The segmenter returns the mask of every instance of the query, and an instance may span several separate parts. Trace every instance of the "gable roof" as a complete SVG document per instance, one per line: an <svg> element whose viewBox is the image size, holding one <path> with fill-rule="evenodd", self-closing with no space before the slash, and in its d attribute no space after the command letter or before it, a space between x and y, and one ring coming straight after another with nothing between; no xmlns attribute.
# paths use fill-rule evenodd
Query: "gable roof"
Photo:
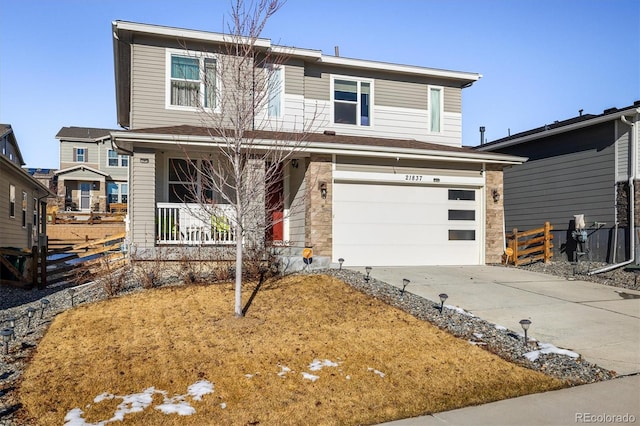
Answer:
<svg viewBox="0 0 640 426"><path fill-rule="evenodd" d="M268 149L274 141L290 142L293 148L297 142L303 141L304 148L299 151L307 152L377 157L394 157L447 160L462 162L479 162L509 164L521 164L527 158L495 153L481 153L471 148L449 146L418 141L413 139L397 139L373 137L341 135L334 132L300 134L302 133L267 131L245 131L245 138L252 141L251 149ZM218 136L222 130L188 125L151 128L112 132L112 143L123 152L130 154L121 144L136 142L164 144L176 144L196 146L211 146L212 142L223 145L224 141Z"/></svg>
<svg viewBox="0 0 640 426"><path fill-rule="evenodd" d="M116 20L112 22L117 114L118 125L129 128L130 122L131 59L131 46L134 42L135 35L150 35L172 40L187 41L196 41L220 44L229 43L231 36L227 34L123 21ZM471 85L483 76L478 73L466 72L366 60L327 55L323 54L321 50L305 49L271 44L271 39L259 38L254 41L254 48L293 58L298 58L308 62L312 62L353 69L372 70L382 70L387 73L424 77L432 77L450 81L457 86L463 88Z"/></svg>
<svg viewBox="0 0 640 426"><path fill-rule="evenodd" d="M563 133L598 124L619 119L622 116L626 116L634 114L640 114L640 101L635 101L633 105L622 108L611 108L604 110L602 114L597 115L589 114L580 115L566 120L556 122L533 129L522 132L481 145L473 148L480 151L491 151L510 146L516 145L541 138Z"/></svg>
<svg viewBox="0 0 640 426"><path fill-rule="evenodd" d="M0 139L4 138L5 136L8 137L15 149L16 156L20 166L24 166L26 164L21 153L15 134L10 124L0 124ZM0 151L0 157L2 154Z"/></svg>
<svg viewBox="0 0 640 426"><path fill-rule="evenodd" d="M55 137L60 140L76 141L95 142L101 140L110 138L110 132L115 131L115 129L92 128L86 127L64 127L57 133Z"/></svg>
<svg viewBox="0 0 640 426"><path fill-rule="evenodd" d="M71 173L78 170L83 171L88 171L92 173L100 175L105 177L109 176L109 174L88 166L84 165L77 165L64 169L58 170L54 172L54 175L58 176L59 175Z"/></svg>

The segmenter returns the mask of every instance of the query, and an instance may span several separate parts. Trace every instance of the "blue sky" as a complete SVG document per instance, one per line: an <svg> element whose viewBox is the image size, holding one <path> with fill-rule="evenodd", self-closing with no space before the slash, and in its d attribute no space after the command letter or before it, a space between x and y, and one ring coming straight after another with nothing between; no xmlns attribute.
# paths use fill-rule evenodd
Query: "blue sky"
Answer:
<svg viewBox="0 0 640 426"><path fill-rule="evenodd" d="M580 108L586 113L598 114L609 107L625 107L640 99L640 0L289 0L266 26L263 36L278 44L322 50L326 54L333 54L335 46L340 46L340 56L479 73L484 77L463 92L463 145L477 145L480 140L478 126L486 126L486 139L491 140L578 115ZM0 122L13 125L27 166L57 168L59 161L56 134L63 126L118 128L116 120L111 21L123 20L220 32L230 9L230 0L182 0L178 2L142 0L0 0Z"/></svg>

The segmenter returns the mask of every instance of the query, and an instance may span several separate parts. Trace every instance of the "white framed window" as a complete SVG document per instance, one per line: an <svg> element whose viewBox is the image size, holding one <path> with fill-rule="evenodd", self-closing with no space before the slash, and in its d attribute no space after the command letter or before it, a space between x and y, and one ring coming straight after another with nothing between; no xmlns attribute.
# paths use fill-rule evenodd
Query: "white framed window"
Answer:
<svg viewBox="0 0 640 426"><path fill-rule="evenodd" d="M268 117L281 117L283 112L284 88L284 67L271 64L267 66L268 77L267 84L268 93L267 94L268 98L267 102L268 110Z"/></svg>
<svg viewBox="0 0 640 426"><path fill-rule="evenodd" d="M22 193L22 227L25 228L27 223L27 205L28 207L27 200L27 194L24 190Z"/></svg>
<svg viewBox="0 0 640 426"><path fill-rule="evenodd" d="M166 58L166 73L167 77L166 98L166 108L179 108L196 109L200 107L216 110L218 106L218 95L219 85L217 69L217 60L215 56L198 52L181 51L168 49Z"/></svg>
<svg viewBox="0 0 640 426"><path fill-rule="evenodd" d="M443 87L433 87L429 86L429 97L428 101L429 111L429 128L430 132L435 133L440 133L442 130L443 100Z"/></svg>
<svg viewBox="0 0 640 426"><path fill-rule="evenodd" d="M373 90L373 82L370 80L357 79L336 76L331 79L331 86L333 114L333 120L334 124L340 124L360 126L371 126Z"/></svg>
<svg viewBox="0 0 640 426"><path fill-rule="evenodd" d="M128 183L107 182L107 204L118 203L128 203Z"/></svg>
<svg viewBox="0 0 640 426"><path fill-rule="evenodd" d="M108 148L107 157L107 167L128 167L128 156L124 155L120 155L114 150Z"/></svg>
<svg viewBox="0 0 640 426"><path fill-rule="evenodd" d="M10 183L10 187L9 202L10 200L9 209L9 216L12 218L16 217L15 216L15 207L16 201L15 186L11 184Z"/></svg>
<svg viewBox="0 0 640 426"><path fill-rule="evenodd" d="M88 150L89 149L85 148L76 147L74 150L73 161L81 163L88 162Z"/></svg>
<svg viewBox="0 0 640 426"><path fill-rule="evenodd" d="M203 201L207 203L226 204L225 197L233 199L234 188L231 183L226 183L225 195L217 192L217 188L210 179L213 173L206 169L213 166L209 161L199 160L188 160L180 158L168 158L168 201L172 203L193 203Z"/></svg>

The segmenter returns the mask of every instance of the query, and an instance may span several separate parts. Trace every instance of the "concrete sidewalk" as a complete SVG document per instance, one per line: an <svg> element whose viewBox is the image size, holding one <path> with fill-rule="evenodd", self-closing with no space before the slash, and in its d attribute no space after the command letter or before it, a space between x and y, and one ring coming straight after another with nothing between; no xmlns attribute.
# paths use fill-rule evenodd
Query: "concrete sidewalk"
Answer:
<svg viewBox="0 0 640 426"><path fill-rule="evenodd" d="M583 358L604 368L613 370L623 377L608 381L550 392L525 396L488 404L386 423L397 426L439 425L558 425L588 423L640 423L640 317L640 292L511 268L493 266L424 266L420 267L374 267L370 276L401 288L403 277L411 281L405 290L436 302L440 293L447 293L449 297L445 304L462 308L487 321L521 332L519 321L525 317L533 321L529 330L529 337L580 353ZM363 272L365 268L350 268Z"/></svg>
<svg viewBox="0 0 640 426"><path fill-rule="evenodd" d="M592 384L539 394L534 394L473 407L469 407L430 415L384 423L389 426L433 426L456 425L460 426L475 425L574 425L584 423L607 424L640 423L640 375L635 375Z"/></svg>

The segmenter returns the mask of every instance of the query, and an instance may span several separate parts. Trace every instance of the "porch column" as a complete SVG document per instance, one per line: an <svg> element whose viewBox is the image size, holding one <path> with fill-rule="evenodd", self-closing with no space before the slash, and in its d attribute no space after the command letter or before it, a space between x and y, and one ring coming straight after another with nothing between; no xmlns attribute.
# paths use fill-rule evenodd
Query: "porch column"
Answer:
<svg viewBox="0 0 640 426"><path fill-rule="evenodd" d="M128 216L129 222L129 231L127 236L133 250L138 249L151 249L155 247L155 242L156 238L155 227L156 209L155 188L158 183L156 181L155 152L136 151L130 159L130 175Z"/></svg>
<svg viewBox="0 0 640 426"><path fill-rule="evenodd" d="M503 254L505 249L504 234L504 198L503 175L502 166L496 165L487 165L485 172L485 180L486 184L485 189L486 216L485 221L485 264L497 264L501 263ZM498 201L494 201L493 194L495 189L500 197Z"/></svg>
<svg viewBox="0 0 640 426"><path fill-rule="evenodd" d="M332 256L332 199L333 195L332 180L332 161L331 156L327 155L312 154L305 175L305 179L307 191L305 215L305 243L307 247L313 247L314 256ZM326 198L322 198L321 186L325 184L327 192Z"/></svg>

